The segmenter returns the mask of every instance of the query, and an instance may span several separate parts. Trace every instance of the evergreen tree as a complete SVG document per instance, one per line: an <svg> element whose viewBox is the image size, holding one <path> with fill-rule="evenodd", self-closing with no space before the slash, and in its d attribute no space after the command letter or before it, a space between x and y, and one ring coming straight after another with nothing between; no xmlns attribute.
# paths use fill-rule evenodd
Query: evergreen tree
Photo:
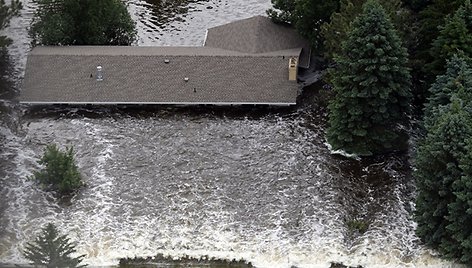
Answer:
<svg viewBox="0 0 472 268"><path fill-rule="evenodd" d="M321 34L324 39L325 56L332 58L341 53L341 41L346 41L348 32L350 32L352 22L362 11L362 7L366 0L340 0L340 11L332 14L329 23L324 23L321 28ZM396 29L398 29L401 36L404 41L412 40L412 29L411 31L412 18L410 13L407 9L403 8L401 0L379 0L379 2L386 10L393 22Z"/></svg>
<svg viewBox="0 0 472 268"><path fill-rule="evenodd" d="M402 0L402 1L408 8L416 13L417 12L419 12L431 4L431 0Z"/></svg>
<svg viewBox="0 0 472 268"><path fill-rule="evenodd" d="M65 235L60 235L55 226L50 222L46 227L42 229L42 233L37 237L33 243L28 243L24 254L25 258L31 261L33 265L40 265L49 268L61 268L67 267L69 268L84 267L87 265L80 265L85 255L82 255L78 257L72 257L69 255L76 253L75 246L71 243L69 238Z"/></svg>
<svg viewBox="0 0 472 268"><path fill-rule="evenodd" d="M329 23L324 23L321 28L321 34L324 39L325 56L332 59L337 55L341 53L342 49L341 45L343 41L347 40L347 35L351 29L351 24L354 19L362 12L362 6L365 0L340 0L340 11L332 14Z"/></svg>
<svg viewBox="0 0 472 268"><path fill-rule="evenodd" d="M453 224L454 219L450 217L449 206L457 199L452 188L463 175L461 164L468 150L466 142L472 135L472 123L470 115L464 109L462 101L457 96L453 96L451 104L441 110L441 114L433 125L429 127L427 137L419 147L415 162L416 169L414 174L418 191L415 214L418 225L417 230L418 236L428 245L439 250L446 258L459 258L461 253L461 245L456 241L452 228L447 226Z"/></svg>
<svg viewBox="0 0 472 268"><path fill-rule="evenodd" d="M430 63L434 61L436 56L431 56L431 49L433 40L437 39L439 34L438 27L444 24L448 16L456 11L466 0L426 0L426 2L421 5L426 7L420 11L418 15L419 27L416 40L417 44L412 52L412 61L415 67L414 78L416 87L417 97L419 101L424 102L427 96L427 90L434 81L438 73L432 74L430 67L429 69Z"/></svg>
<svg viewBox="0 0 472 268"><path fill-rule="evenodd" d="M268 16L276 23L280 23L295 24L296 20L295 14L296 2L297 1L291 0L271 0L273 7L268 10L267 11Z"/></svg>
<svg viewBox="0 0 472 268"><path fill-rule="evenodd" d="M455 180L452 186L452 190L455 196L455 200L448 205L449 213L447 220L451 223L446 227L452 234L452 238L454 239L455 245L458 245L457 254L460 262L467 264L470 268L472 265L472 225L470 224L472 221L472 139L469 138L467 142L467 153L460 163L460 167L463 171L463 175L459 178ZM448 250L448 251L456 249L454 247Z"/></svg>
<svg viewBox="0 0 472 268"><path fill-rule="evenodd" d="M45 167L40 171L34 172L34 179L56 191L60 194L68 194L72 192L83 185L83 183L79 172L74 160L73 147L67 148L65 152L59 150L55 144L48 145L39 163Z"/></svg>
<svg viewBox="0 0 472 268"><path fill-rule="evenodd" d="M445 74L437 76L436 81L429 90L429 96L428 101L425 105L425 126L429 126L435 123L437 119L437 115L442 108L450 104L451 95L460 94L460 98L467 103L466 109L469 110L468 106L472 101L472 67L470 64L471 60L463 56L454 55L447 63L447 69Z"/></svg>
<svg viewBox="0 0 472 268"><path fill-rule="evenodd" d="M468 57L472 57L472 5L470 0L466 0L465 2L452 16L448 17L444 26L439 27L440 31L438 38L433 43L431 51L432 56L434 59L429 68L433 75L437 75L444 72L444 67L447 59L451 58L456 53L461 52Z"/></svg>
<svg viewBox="0 0 472 268"><path fill-rule="evenodd" d="M426 8L419 13L420 28L418 33L419 37L418 51L419 55L425 62L429 62L429 51L431 47L432 42L437 38L438 34L438 27L444 24L446 20L447 16L455 12L466 0L434 0L432 1L428 1L429 3Z"/></svg>
<svg viewBox="0 0 472 268"><path fill-rule="evenodd" d="M38 7L29 32L33 41L33 45L130 45L135 41L136 35L135 25L124 4L121 0L38 0Z"/></svg>
<svg viewBox="0 0 472 268"><path fill-rule="evenodd" d="M300 34L309 40L314 48L322 49L322 38L320 34L320 30L321 26L324 22L328 22L332 13L338 10L339 4L339 0L326 0L322 1L304 0L271 0L274 8L267 11L268 15L276 22L283 22L291 24L295 27Z"/></svg>
<svg viewBox="0 0 472 268"><path fill-rule="evenodd" d="M300 34L308 39L314 48L316 48L320 51L324 50L323 49L323 39L320 33L321 25L326 22L329 22L332 13L338 10L339 6L339 0L325 0L321 1L305 0L297 1L297 8L296 10L297 20L295 25Z"/></svg>
<svg viewBox="0 0 472 268"><path fill-rule="evenodd" d="M336 58L338 65L337 69L333 72L333 80L336 93L335 99L329 105L330 112L329 121L330 125L327 132L327 138L333 149L343 149L347 152L362 155L368 155L394 149L394 143L398 137L397 126L406 121L410 106L409 71L407 67L407 53L395 31L385 11L378 2L369 0L364 6L363 11L354 21L347 40L343 45L342 54Z"/></svg>
<svg viewBox="0 0 472 268"><path fill-rule="evenodd" d="M472 213L468 207L469 193L471 169L470 169L472 153L472 70L467 58L454 55L452 59L448 61L446 74L438 76L430 91L431 95L425 107L425 126L428 133L427 137L420 147L417 155L415 176L417 180L418 193L416 216L418 223L417 233L427 245L437 249L447 258L456 258L465 263L472 264L472 243L471 230L466 223Z"/></svg>
<svg viewBox="0 0 472 268"><path fill-rule="evenodd" d="M9 6L5 4L5 0L0 0L0 30L2 30L9 25L10 19L14 16L15 16L19 15L19 11L22 7L21 2L18 0L12 0L10 5ZM11 40L5 36L1 35L3 36L0 36L0 48L3 48L7 46L11 43Z"/></svg>

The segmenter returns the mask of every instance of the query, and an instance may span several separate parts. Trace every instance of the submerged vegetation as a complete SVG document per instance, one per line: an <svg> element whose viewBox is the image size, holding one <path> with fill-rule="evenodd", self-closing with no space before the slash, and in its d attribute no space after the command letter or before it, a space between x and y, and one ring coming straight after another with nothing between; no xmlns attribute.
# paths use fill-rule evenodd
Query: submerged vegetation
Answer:
<svg viewBox="0 0 472 268"><path fill-rule="evenodd" d="M57 268L62 267L75 268L86 267L80 264L85 256L83 255L76 257L72 257L76 252L75 246L66 235L60 235L60 234L54 224L50 223L43 228L40 235L32 242L28 243L24 252L24 256L36 267L38 266L50 268Z"/></svg>
<svg viewBox="0 0 472 268"><path fill-rule="evenodd" d="M353 233L357 233L361 234L365 233L368 229L369 228L369 224L366 221L362 220L351 220L346 222L347 227L349 232Z"/></svg>
<svg viewBox="0 0 472 268"><path fill-rule="evenodd" d="M135 41L137 33L135 27L135 23L128 12L124 3L120 0L84 0L80 1L72 0L38 0L38 7L29 32L32 39L32 45L130 45Z"/></svg>
<svg viewBox="0 0 472 268"><path fill-rule="evenodd" d="M159 267L163 266L167 267L180 268L194 267L196 268L200 267L217 268L255 268L252 264L243 260L224 260L212 258L208 256L203 256L199 258L195 258L188 256L183 256L177 260L169 256L165 256L161 254L153 257L143 258L126 258L120 259L120 263L119 266L120 268Z"/></svg>
<svg viewBox="0 0 472 268"><path fill-rule="evenodd" d="M69 147L62 151L54 144L46 146L44 154L38 163L44 166L42 170L34 172L33 178L38 181L49 189L53 190L62 195L71 193L84 185L76 164L74 158L73 147Z"/></svg>

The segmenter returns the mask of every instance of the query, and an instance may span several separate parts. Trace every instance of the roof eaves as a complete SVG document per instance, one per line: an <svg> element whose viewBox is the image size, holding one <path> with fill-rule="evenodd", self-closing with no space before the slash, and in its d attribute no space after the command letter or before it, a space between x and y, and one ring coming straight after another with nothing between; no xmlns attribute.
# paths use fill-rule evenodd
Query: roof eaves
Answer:
<svg viewBox="0 0 472 268"><path fill-rule="evenodd" d="M19 104L38 105L52 105L56 104L79 105L204 105L227 106L250 105L259 105L282 106L291 106L296 105L296 102L92 102L70 101L20 101Z"/></svg>

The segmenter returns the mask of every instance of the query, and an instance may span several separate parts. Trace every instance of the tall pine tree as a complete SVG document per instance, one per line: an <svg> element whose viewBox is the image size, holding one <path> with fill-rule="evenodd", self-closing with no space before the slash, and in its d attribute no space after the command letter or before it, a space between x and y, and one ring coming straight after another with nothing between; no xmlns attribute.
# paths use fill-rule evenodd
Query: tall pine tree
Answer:
<svg viewBox="0 0 472 268"><path fill-rule="evenodd" d="M309 40L311 44L316 50L318 53L322 48L323 43L320 29L322 24L329 21L332 13L337 11L339 7L339 0L325 0L321 1L305 0L271 0L274 8L267 10L267 14L276 22L285 22L293 25L301 35Z"/></svg>
<svg viewBox="0 0 472 268"><path fill-rule="evenodd" d="M433 75L437 75L443 73L445 68L444 67L447 59L451 58L455 54L461 52L468 57L472 57L472 5L470 0L466 0L465 2L452 16L448 17L444 26L439 27L440 32L438 37L434 41L432 45L431 54L433 61L429 66L429 70Z"/></svg>
<svg viewBox="0 0 472 268"><path fill-rule="evenodd" d="M420 57L424 60L428 60L429 52L430 46L431 48L432 41L436 39L438 35L438 27L444 24L446 19L448 15L455 12L466 0L428 0L425 8L419 14L420 29L418 33L419 37L418 52Z"/></svg>
<svg viewBox="0 0 472 268"><path fill-rule="evenodd" d="M435 123L437 119L437 115L442 108L450 104L450 100L452 95L460 93L461 94L460 98L468 103L472 103L472 67L470 64L472 61L468 58L463 56L455 55L447 62L447 68L445 74L437 76L436 80L429 90L429 96L428 101L425 105L424 114L425 112L425 125L426 127ZM466 109L470 109L467 106Z"/></svg>
<svg viewBox="0 0 472 268"><path fill-rule="evenodd" d="M413 68L412 72L414 83L414 88L415 98L419 105L426 102L428 90L435 79L437 74L432 74L429 66L435 59L431 54L432 43L439 35L438 27L444 24L448 15L455 12L465 0L411 0L412 3L418 11L417 18L418 22L413 24L412 27L416 28L416 38L412 41L416 42L413 48L410 48L411 56L410 61Z"/></svg>
<svg viewBox="0 0 472 268"><path fill-rule="evenodd" d="M374 0L369 0L364 4L363 11L354 21L347 40L343 45L342 52L336 59L338 66L333 72L333 80L336 96L329 106L330 112L329 121L330 125L327 132L327 138L333 149L342 149L349 153L354 153L360 155L370 155L396 149L394 143L398 141L399 125L407 121L410 105L410 75L407 66L407 53L395 31L394 27L382 6Z"/></svg>
<svg viewBox="0 0 472 268"><path fill-rule="evenodd" d="M455 180L452 186L452 189L456 199L448 205L449 213L448 219L450 223L446 228L452 232L452 237L457 247L452 247L451 250L456 250L460 261L466 264L470 267L472 267L472 224L470 224L472 221L472 139L469 138L467 142L467 155L460 162L460 167L463 171L463 175Z"/></svg>
<svg viewBox="0 0 472 268"><path fill-rule="evenodd" d="M340 8L339 12L336 12L331 15L330 22L324 23L321 28L321 34L324 38L325 56L331 58L340 53L342 51L340 40L346 40L348 32L351 30L351 23L362 11L362 7L366 0L340 0ZM385 8L396 28L400 31L400 35L404 41L408 40L413 38L406 38L411 36L411 30L412 18L410 12L406 9L402 7L402 2L399 0L379 0L379 3Z"/></svg>
<svg viewBox="0 0 472 268"><path fill-rule="evenodd" d="M454 55L452 59L448 61L446 73L438 77L430 89L430 96L425 107L425 126L428 134L425 140L420 146L416 160L416 169L415 174L418 190L416 217L418 224L417 233L427 245L437 249L444 257L457 259L472 266L472 228L469 223L472 219L472 151L472 70L470 66L470 59Z"/></svg>
<svg viewBox="0 0 472 268"><path fill-rule="evenodd" d="M447 258L459 258L461 253L460 246L454 237L454 233L449 226L455 222L450 216L449 207L456 199L452 188L463 175L461 164L468 151L467 141L472 135L472 121L469 113L464 110L464 102L454 94L451 103L439 111L440 114L434 124L427 128L428 133L423 143L419 147L415 162L416 169L414 174L418 191L415 214L418 225L417 234L426 244L438 250Z"/></svg>

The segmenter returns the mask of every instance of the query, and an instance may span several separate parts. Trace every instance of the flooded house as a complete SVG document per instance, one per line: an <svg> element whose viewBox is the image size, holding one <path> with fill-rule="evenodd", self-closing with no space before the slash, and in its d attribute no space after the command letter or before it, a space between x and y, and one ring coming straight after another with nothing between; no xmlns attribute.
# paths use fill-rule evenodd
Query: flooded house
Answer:
<svg viewBox="0 0 472 268"><path fill-rule="evenodd" d="M200 47L148 47L130 46L126 47L94 46L36 47L29 53L20 98L20 103L31 104L149 104L194 105L204 104L219 105L271 105L282 106L295 105L300 89L297 78L299 68L308 68L310 64L310 44L298 35L293 28L273 23L268 17L257 16L208 29L204 45Z"/></svg>

